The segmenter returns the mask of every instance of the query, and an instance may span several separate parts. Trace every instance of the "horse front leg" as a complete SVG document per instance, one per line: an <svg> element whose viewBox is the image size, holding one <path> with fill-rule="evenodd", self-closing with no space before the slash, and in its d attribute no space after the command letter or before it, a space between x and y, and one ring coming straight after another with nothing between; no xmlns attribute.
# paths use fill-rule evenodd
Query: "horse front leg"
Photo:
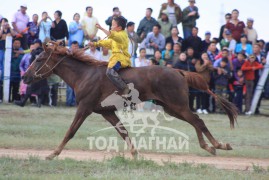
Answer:
<svg viewBox="0 0 269 180"><path fill-rule="evenodd" d="M51 160L55 157L59 155L69 140L74 137L75 134L84 121L92 112L87 109L86 111L85 106L83 107L82 105L78 107L76 114L72 123L70 127L66 133L64 138L60 145L48 156L46 158L47 160Z"/></svg>

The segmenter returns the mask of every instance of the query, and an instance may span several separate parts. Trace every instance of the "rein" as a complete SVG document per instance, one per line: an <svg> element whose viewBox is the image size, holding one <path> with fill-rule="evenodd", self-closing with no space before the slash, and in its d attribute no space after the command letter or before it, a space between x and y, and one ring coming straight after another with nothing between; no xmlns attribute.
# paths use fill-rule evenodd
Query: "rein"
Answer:
<svg viewBox="0 0 269 180"><path fill-rule="evenodd" d="M53 53L53 51L52 51L46 61L34 74L34 78L44 78L42 77L53 71L57 66L58 65L67 57L67 55L61 58L52 68L47 64L49 61ZM46 72L42 74L37 74L45 67L49 69L47 72ZM33 65L36 61L36 58L33 63L32 63Z"/></svg>

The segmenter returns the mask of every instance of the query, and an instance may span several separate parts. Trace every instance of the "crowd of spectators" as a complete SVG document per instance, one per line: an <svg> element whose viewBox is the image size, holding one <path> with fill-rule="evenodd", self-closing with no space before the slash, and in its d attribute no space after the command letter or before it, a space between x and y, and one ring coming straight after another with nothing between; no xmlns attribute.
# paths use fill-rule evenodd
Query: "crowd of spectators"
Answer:
<svg viewBox="0 0 269 180"><path fill-rule="evenodd" d="M210 31L205 32L205 37L198 37L199 28L195 25L201 15L195 1L196 0L188 0L189 6L183 8L172 0L167 0L167 2L162 4L157 18L152 17L153 8L146 8L145 16L138 25L137 31L135 31L135 22L128 21L126 30L129 38L129 50L133 67L138 67L156 65L179 69L192 72L197 72L203 77L214 92L234 103L237 107L240 113L250 114L251 101L260 76L266 62L266 58L269 46L264 40L258 38L258 34L254 27L254 19L248 18L246 22L239 20L239 10L235 9L225 15L226 23L220 27L220 34L218 38L213 38ZM48 104L52 106L57 106L58 87L61 80L58 76L54 75L30 88L21 81L21 77L24 73L36 55L42 52L42 43L47 42L51 40L58 41L72 49L82 48L90 42L95 42L100 39L97 35L98 30L95 25L100 22L97 18L93 16L93 7L88 6L82 14L74 13L73 21L68 24L62 17L62 12L58 10L54 12L54 18L50 17L47 12L42 12L41 19L37 14L33 14L31 20L27 13L27 5L22 4L19 9L14 15L10 23L5 17L1 17L0 40L0 103L2 100L2 89L4 64L5 40L7 36L13 36L10 82L10 95L9 102L15 102L17 105L24 106L29 97L32 103L36 103L39 107L43 104ZM222 113L221 109L215 104L214 99L207 94L198 90L190 88L189 97L189 105L191 110L200 113L208 114L210 112L215 112ZM85 53L101 61L108 61L110 54L110 50L105 48L100 48L90 47ZM66 97L66 106L76 106L74 91L67 84ZM113 14L106 19L105 22L111 29L111 23L113 18L119 16L123 16L118 6L112 9ZM268 88L269 84L267 79L264 92L255 113L259 114L259 107L262 98L269 98L269 92ZM182 24L184 37L179 36L178 24Z"/></svg>

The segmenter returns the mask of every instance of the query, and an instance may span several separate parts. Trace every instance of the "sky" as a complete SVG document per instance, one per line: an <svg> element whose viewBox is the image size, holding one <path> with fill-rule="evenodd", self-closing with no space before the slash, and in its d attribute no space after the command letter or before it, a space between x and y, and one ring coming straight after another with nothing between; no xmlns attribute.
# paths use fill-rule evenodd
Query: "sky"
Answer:
<svg viewBox="0 0 269 180"><path fill-rule="evenodd" d="M11 21L13 14L19 9L21 4L27 4L28 7L27 12L30 17L35 13L41 17L42 11L47 11L52 18L53 14L56 10L61 10L63 14L62 18L66 20L67 24L71 22L74 14L78 12L81 16L84 15L86 6L92 6L94 10L93 14L99 21L99 22L103 27L108 28L104 22L112 13L112 8L118 6L122 12L122 15L130 21L136 22L136 29L140 21L140 20L144 18L146 8L150 6L153 10L152 17L157 18L162 4L168 0L86 0L21 0L8 0L8 4L0 7L0 15L1 15L7 18ZM268 32L269 22L266 15L268 10L269 4L269 0L196 0L196 5L199 9L200 17L197 21L197 25L199 28L199 36L203 38L206 31L210 31L213 37L219 37L219 30L224 21L224 15L234 9L238 9L240 12L239 19L246 23L246 19L250 17L254 19L254 27L258 33L259 39L263 39L269 42L269 36ZM188 0L175 0L175 3L179 4L182 9L188 6ZM181 24L179 25L180 35L183 36ZM98 32L98 36L105 37L105 36L102 32Z"/></svg>

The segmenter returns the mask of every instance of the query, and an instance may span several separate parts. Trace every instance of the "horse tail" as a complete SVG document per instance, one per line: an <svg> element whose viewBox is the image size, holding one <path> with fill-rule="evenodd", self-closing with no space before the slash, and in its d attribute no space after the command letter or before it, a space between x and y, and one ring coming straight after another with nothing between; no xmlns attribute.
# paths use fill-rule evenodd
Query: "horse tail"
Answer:
<svg viewBox="0 0 269 180"><path fill-rule="evenodd" d="M213 96L216 101L222 108L225 111L229 118L230 122L230 126L233 130L234 126L235 121L238 125L237 121L237 117L238 113L237 107L235 105L224 98L221 97L212 92L209 88L208 84L204 78L200 75L197 73L184 71L178 70L177 71L185 77L187 82L189 86L195 89L196 89L207 92L209 94Z"/></svg>

